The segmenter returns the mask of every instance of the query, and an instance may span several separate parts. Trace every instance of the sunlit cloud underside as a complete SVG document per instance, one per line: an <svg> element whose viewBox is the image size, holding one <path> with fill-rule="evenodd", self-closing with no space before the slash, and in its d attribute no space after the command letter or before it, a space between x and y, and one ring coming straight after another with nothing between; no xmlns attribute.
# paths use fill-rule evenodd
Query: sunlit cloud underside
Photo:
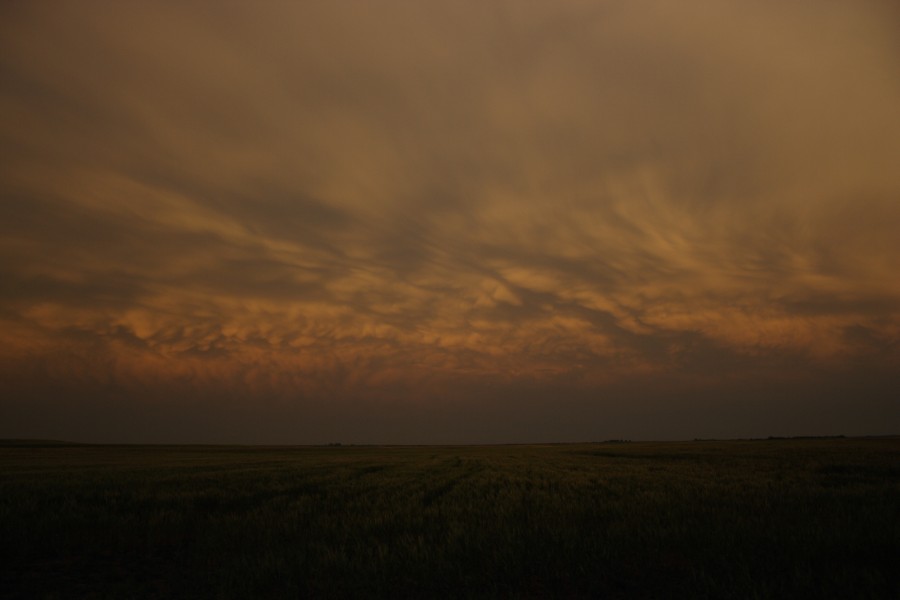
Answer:
<svg viewBox="0 0 900 600"><path fill-rule="evenodd" d="M69 435L173 440L191 436L187 413L203 439L313 441L336 436L382 441L498 441L616 435L610 416L630 411L632 435L692 435L833 432L843 426L875 433L900 426L894 394L900 368L900 58L897 10L889 3L867 2L556 2L202 3L15 3L0 8L0 376L14 394L2 402L8 426L41 433L49 415L132 410L152 423L180 421L173 432L80 415ZM797 397L788 425L773 400ZM215 413L227 406L234 419L217 429ZM822 397L834 380L845 397ZM61 416L47 432L69 432Z"/></svg>

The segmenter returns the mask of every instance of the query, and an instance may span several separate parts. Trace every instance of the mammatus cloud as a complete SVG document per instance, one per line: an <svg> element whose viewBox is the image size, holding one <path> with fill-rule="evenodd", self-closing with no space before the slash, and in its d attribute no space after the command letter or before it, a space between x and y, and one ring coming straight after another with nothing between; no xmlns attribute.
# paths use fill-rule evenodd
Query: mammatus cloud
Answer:
<svg viewBox="0 0 900 600"><path fill-rule="evenodd" d="M57 406L46 386L59 385L75 406L99 395L176 412L190 405L315 415L368 440L427 439L452 423L458 439L527 439L589 435L570 425L585 415L600 421L631 405L648 419L709 396L698 434L716 434L732 397L802 397L796 415L828 405L831 417L798 432L826 432L850 420L858 430L898 426L882 412L900 362L900 169L900 68L896 8L880 2L696 2L676 6L666 2L510 2L166 5L155 3L9 5L0 9L0 192L0 303L2 376L21 399L6 401L12 420L34 429L34 406ZM867 390L862 399L819 400L824 376ZM352 429L349 414L368 414L381 430ZM687 417L671 427L636 431L692 435ZM749 435L783 427L760 418ZM540 425L571 408L558 428ZM760 399L760 416L774 406Z"/></svg>

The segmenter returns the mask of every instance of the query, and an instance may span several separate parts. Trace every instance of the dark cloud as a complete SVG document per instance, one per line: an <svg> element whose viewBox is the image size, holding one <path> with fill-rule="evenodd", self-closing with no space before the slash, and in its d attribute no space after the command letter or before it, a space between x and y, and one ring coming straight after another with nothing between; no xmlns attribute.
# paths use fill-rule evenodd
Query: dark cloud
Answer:
<svg viewBox="0 0 900 600"><path fill-rule="evenodd" d="M900 332L900 203L900 99L895 6L880 2L661 2L454 2L438 6L398 0L385 3L164 5L143 2L12 4L0 7L0 355L3 380L23 399L3 409L22 436L59 393L107 416L72 428L106 439L104 428L128 421L132 438L150 439L167 414L180 415L183 435L288 441L355 437L361 441L470 441L591 438L588 422L609 424L600 437L736 435L828 432L846 421L861 431L899 424L883 399L897 367ZM823 380L867 396L824 394ZM292 435L279 421L290 418L307 424ZM827 415L804 424L801 417L827 405Z"/></svg>

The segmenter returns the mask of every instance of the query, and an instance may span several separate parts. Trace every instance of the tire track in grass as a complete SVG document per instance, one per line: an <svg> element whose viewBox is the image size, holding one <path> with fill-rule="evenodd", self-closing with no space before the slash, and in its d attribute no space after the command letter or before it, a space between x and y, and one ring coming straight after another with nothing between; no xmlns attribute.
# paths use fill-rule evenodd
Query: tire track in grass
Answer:
<svg viewBox="0 0 900 600"><path fill-rule="evenodd" d="M426 488L422 498L422 505L426 508L430 507L449 494L463 482L472 478L477 474L485 470L485 465L478 463L474 463L470 461L463 462L458 457L453 460L448 470L448 474L452 474L457 469L461 471L457 474L446 479L437 485L429 489L426 483Z"/></svg>

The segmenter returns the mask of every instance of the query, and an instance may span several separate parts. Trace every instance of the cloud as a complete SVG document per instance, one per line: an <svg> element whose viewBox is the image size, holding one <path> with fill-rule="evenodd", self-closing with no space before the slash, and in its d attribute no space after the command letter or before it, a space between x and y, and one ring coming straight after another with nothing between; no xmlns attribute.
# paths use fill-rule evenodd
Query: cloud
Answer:
<svg viewBox="0 0 900 600"><path fill-rule="evenodd" d="M15 5L0 8L0 155L0 319L4 378L51 378L75 389L123 389L147 399L177 388L184 401L223 390L261 402L306 404L326 398L355 402L452 405L460 395L499 398L528 386L545 391L535 406L552 413L556 388L611 409L613 395L637 398L649 379L725 389L762 373L773 388L805 371L810 382L825 369L897 368L900 330L900 203L900 130L895 11L889 3L663 2L571 2L525 4L510 2L286 4L159 5L154 3ZM665 394L647 391L661 410Z"/></svg>

